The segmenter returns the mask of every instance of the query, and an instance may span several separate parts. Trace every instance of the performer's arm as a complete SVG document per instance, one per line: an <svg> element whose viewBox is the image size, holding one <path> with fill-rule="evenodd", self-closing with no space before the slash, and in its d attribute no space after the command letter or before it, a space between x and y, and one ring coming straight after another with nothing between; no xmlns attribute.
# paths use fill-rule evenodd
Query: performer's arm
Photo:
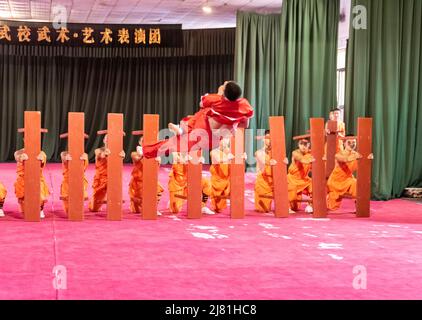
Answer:
<svg viewBox="0 0 422 320"><path fill-rule="evenodd" d="M143 156L137 152L133 152L132 151L131 156L133 163L136 163L140 161L141 159L142 161Z"/></svg>
<svg viewBox="0 0 422 320"><path fill-rule="evenodd" d="M336 154L336 156L335 157L338 162L341 162L346 163L361 159L362 157L363 156L356 152L353 152L349 155L348 155L341 153Z"/></svg>
<svg viewBox="0 0 422 320"><path fill-rule="evenodd" d="M110 150L106 148L99 148L95 150L95 154L96 158L100 158L103 159L107 157L107 156L111 154Z"/></svg>
<svg viewBox="0 0 422 320"><path fill-rule="evenodd" d="M292 156L293 159L297 161L302 163L303 164L310 164L314 162L315 160L312 156L310 159L306 159L301 152L297 151L293 151Z"/></svg>
<svg viewBox="0 0 422 320"><path fill-rule="evenodd" d="M18 162L22 162L28 160L28 156L24 151L24 149L21 149L19 150L14 153L15 161Z"/></svg>
<svg viewBox="0 0 422 320"><path fill-rule="evenodd" d="M60 155L61 155L61 160L62 162L71 161L72 159L71 155L66 151L62 151Z"/></svg>

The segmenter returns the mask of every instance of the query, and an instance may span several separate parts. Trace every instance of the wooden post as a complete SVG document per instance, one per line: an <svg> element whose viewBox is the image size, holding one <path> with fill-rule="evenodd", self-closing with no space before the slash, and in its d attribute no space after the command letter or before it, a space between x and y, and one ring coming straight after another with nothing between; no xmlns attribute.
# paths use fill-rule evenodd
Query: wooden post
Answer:
<svg viewBox="0 0 422 320"><path fill-rule="evenodd" d="M244 218L245 214L244 207L245 180L245 165L243 157L244 152L244 130L239 128L238 128L235 133L231 140L231 151L235 158L231 161L230 168L230 208L231 218L236 219Z"/></svg>
<svg viewBox="0 0 422 320"><path fill-rule="evenodd" d="M335 165L335 156L337 151L338 139L338 135L337 131L338 127L337 121L330 120L327 127L331 134L327 134L327 138L326 165L326 178L328 179L334 169Z"/></svg>
<svg viewBox="0 0 422 320"><path fill-rule="evenodd" d="M107 141L107 147L110 149L111 153L107 158L107 220L122 220L122 185L123 159L118 155L123 149L123 137L124 133L123 128L123 114L109 113L108 116Z"/></svg>
<svg viewBox="0 0 422 320"><path fill-rule="evenodd" d="M74 221L82 221L84 216L84 162L79 159L84 153L84 141L85 137L84 130L84 113L74 112L70 112L68 120L68 151L72 158L69 162L69 172L68 213L68 219Z"/></svg>
<svg viewBox="0 0 422 320"><path fill-rule="evenodd" d="M272 171L274 183L275 216L279 218L284 218L289 216L289 203L288 196L287 173L287 166L284 162L286 157L285 136L284 117L279 116L277 117L270 117L269 121L270 127L271 152L272 158L276 160L277 164L272 167Z"/></svg>
<svg viewBox="0 0 422 320"><path fill-rule="evenodd" d="M188 218L193 219L198 219L202 217L202 164L199 160L202 155L202 150L196 150L189 153L191 159L189 161L187 165L187 212Z"/></svg>
<svg viewBox="0 0 422 320"><path fill-rule="evenodd" d="M24 148L25 152L28 156L28 160L24 161L24 167L25 171L24 178L24 217L25 221L31 221L36 222L40 221L40 195L41 190L40 179L41 177L40 162L37 158L41 151L41 113L37 111L25 111L24 116Z"/></svg>
<svg viewBox="0 0 422 320"><path fill-rule="evenodd" d="M158 175L159 165L155 159L149 159L143 158L143 178L142 201L142 218L146 220L153 220L157 219L157 195ZM159 115L144 114L143 119L143 144L147 145L156 143L158 139L159 123Z"/></svg>
<svg viewBox="0 0 422 320"><path fill-rule="evenodd" d="M370 217L371 182L372 168L372 160L368 159L368 157L372 152L372 118L359 118L358 121L358 142L357 140L358 152L362 155L362 159L358 160L357 179L357 187L356 210L357 217Z"/></svg>
<svg viewBox="0 0 422 320"><path fill-rule="evenodd" d="M313 218L324 218L327 216L326 193L326 184L325 165L323 160L324 154L325 137L324 126L324 118L310 118L311 138L311 151L312 155L315 160L312 164L312 188Z"/></svg>

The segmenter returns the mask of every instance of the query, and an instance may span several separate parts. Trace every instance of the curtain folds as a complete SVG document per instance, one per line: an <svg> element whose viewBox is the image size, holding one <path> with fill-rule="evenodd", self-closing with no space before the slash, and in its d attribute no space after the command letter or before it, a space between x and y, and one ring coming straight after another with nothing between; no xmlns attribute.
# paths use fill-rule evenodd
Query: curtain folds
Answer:
<svg viewBox="0 0 422 320"><path fill-rule="evenodd" d="M367 10L367 29L355 29L351 26L348 53L348 60L346 76L346 119L348 128L353 133L356 129L356 118L363 116L374 117L374 149L373 180L372 185L373 195L376 199L385 200L400 196L406 186L422 186L422 112L422 43L420 30L422 30L422 0L353 0L352 6L363 5Z"/></svg>
<svg viewBox="0 0 422 320"><path fill-rule="evenodd" d="M235 79L244 87L245 97L249 99L256 110L256 115L251 124L252 128L268 129L268 116L284 115L286 124L286 145L289 153L292 149L292 136L305 133L309 126L309 117L326 117L330 109L336 105L336 72L337 40L339 16L339 1L327 0L284 0L281 15L262 15L253 13L239 12L237 18L235 65ZM249 140L249 146L255 142Z"/></svg>
<svg viewBox="0 0 422 320"><path fill-rule="evenodd" d="M51 161L59 161L59 153L66 148L66 140L59 140L59 134L67 132L67 113L73 111L85 112L86 132L90 136L85 145L92 160L94 149L102 143L96 132L107 127L107 112L124 112L124 126L127 133L141 128L141 120L144 113L160 113L160 128L166 128L169 121L178 122L186 115L193 114L198 108L201 95L208 92L215 92L220 84L226 80L233 79L235 29L223 29L221 30L198 30L184 31L185 48L167 49L179 52L174 54L163 49L154 56L153 52L123 52L114 48L96 48L91 51L72 48L48 48L0 46L0 132L1 136L0 151L0 161L12 160L14 151L22 146L22 135L16 133L17 129L23 126L23 115L25 110L38 110L42 112L42 126L49 129L49 134L43 135L43 147ZM124 140L125 150L134 150L138 138L128 134Z"/></svg>

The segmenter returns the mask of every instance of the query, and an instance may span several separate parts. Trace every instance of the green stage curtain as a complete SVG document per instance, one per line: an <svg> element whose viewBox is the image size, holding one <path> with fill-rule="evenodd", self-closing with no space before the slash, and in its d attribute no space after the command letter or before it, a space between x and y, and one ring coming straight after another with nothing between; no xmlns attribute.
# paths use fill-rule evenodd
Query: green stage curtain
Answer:
<svg viewBox="0 0 422 320"><path fill-rule="evenodd" d="M233 79L235 29L212 29L208 30L184 30L184 48L142 50L115 48L80 48L13 46L0 46L0 161L12 160L14 151L22 146L22 134L16 134L17 129L23 126L24 110L38 110L42 112L42 125L50 131L43 138L43 147L51 161L59 161L60 152L66 148L66 141L59 140L59 134L67 131L67 113L73 111L85 112L86 132L90 136L86 144L86 150L89 150L91 159L95 148L101 145L101 137L97 136L96 132L107 127L107 113L112 112L124 113L124 125L127 135L124 143L127 154L136 147L137 138L130 135L131 131L141 129L141 120L144 113L160 113L160 127L167 128L167 122L178 122L185 116L194 113L198 108L201 95L210 92L216 92L219 85L226 80Z"/></svg>
<svg viewBox="0 0 422 320"><path fill-rule="evenodd" d="M239 12L237 18L235 65L235 78L244 88L246 98L250 99L256 110L256 116L252 124L252 128L268 129L268 116L279 115L284 115L286 124L286 145L289 153L292 149L292 136L305 133L309 128L309 117L326 117L330 109L336 105L336 74L337 40L339 17L339 1L327 0L284 0L281 15L262 15L253 13Z"/></svg>
<svg viewBox="0 0 422 320"><path fill-rule="evenodd" d="M364 116L373 117L374 125L373 137L374 155L372 190L374 198L384 200L399 197L406 186L422 186L422 57L421 26L422 16L422 0L354 0L352 6L363 5L367 10L367 29L355 29L351 27L348 52L346 96L346 124L350 132L356 132L356 118Z"/></svg>

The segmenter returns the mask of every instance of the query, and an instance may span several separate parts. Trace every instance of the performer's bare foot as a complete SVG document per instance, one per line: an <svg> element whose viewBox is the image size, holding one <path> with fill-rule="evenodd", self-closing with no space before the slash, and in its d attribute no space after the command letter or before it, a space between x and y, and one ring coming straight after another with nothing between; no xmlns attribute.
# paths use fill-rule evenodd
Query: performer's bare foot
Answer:
<svg viewBox="0 0 422 320"><path fill-rule="evenodd" d="M209 215L213 215L216 213L207 207L202 207L201 212L202 212L202 214Z"/></svg>
<svg viewBox="0 0 422 320"><path fill-rule="evenodd" d="M158 215L156 216L162 216L162 213L161 212L157 210L156 214Z"/></svg>
<svg viewBox="0 0 422 320"><path fill-rule="evenodd" d="M0 209L0 217L5 217L5 215L3 209Z"/></svg>
<svg viewBox="0 0 422 320"><path fill-rule="evenodd" d="M312 206L308 205L307 205L305 209L305 212L308 213L313 213L313 209Z"/></svg>
<svg viewBox="0 0 422 320"><path fill-rule="evenodd" d="M169 123L168 126L169 130L175 134L176 135L180 135L182 134L182 130L179 125L173 124L174 123Z"/></svg>
<svg viewBox="0 0 422 320"><path fill-rule="evenodd" d="M43 219L45 218L45 215L43 210L41 210L40 213L40 218Z"/></svg>
<svg viewBox="0 0 422 320"><path fill-rule="evenodd" d="M294 214L297 213L290 208L289 209L289 214Z"/></svg>

